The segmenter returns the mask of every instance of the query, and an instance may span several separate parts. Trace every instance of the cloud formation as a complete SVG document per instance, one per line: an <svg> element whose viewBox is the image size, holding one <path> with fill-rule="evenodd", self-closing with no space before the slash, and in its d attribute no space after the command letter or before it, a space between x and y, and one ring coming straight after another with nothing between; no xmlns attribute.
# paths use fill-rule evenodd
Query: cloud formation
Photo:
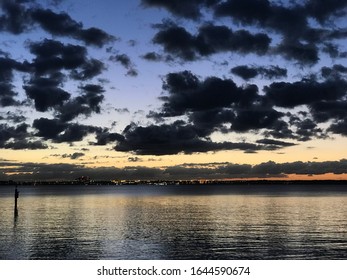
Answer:
<svg viewBox="0 0 347 280"><path fill-rule="evenodd" d="M334 174L338 175L342 174L346 174L347 166L347 160L343 159L338 161L309 162L298 161L294 162L278 163L270 161L254 165L248 164L222 163L188 164L176 165L163 168L150 168L142 166L127 167L123 168L109 167L88 167L78 164L53 164L33 163L31 162L25 163L9 161L0 161L0 180L32 180L33 177L37 180L72 180L82 176L88 176L93 179L98 180L111 180L115 179L122 180L174 180L197 179L221 179L276 178L283 179L290 175L305 175L309 176L313 175Z"/></svg>
<svg viewBox="0 0 347 280"><path fill-rule="evenodd" d="M142 4L146 7L153 7L164 8L168 10L172 13L177 16L182 17L193 19L198 19L202 16L201 9L203 8L210 7L219 2L218 0L198 0L184 1L174 0L170 1L160 0L141 0Z"/></svg>
<svg viewBox="0 0 347 280"><path fill-rule="evenodd" d="M226 141L220 142L213 141L208 137L212 130L202 129L196 125L186 124L180 120L171 124L153 125L144 127L133 124L128 126L123 133L123 137L118 137L115 151L130 152L140 155L169 155L182 153L187 154L226 150L240 150L246 152L255 152L261 150L276 150L286 146L290 146L295 144L276 141L259 143L235 142Z"/></svg>
<svg viewBox="0 0 347 280"><path fill-rule="evenodd" d="M57 13L49 9L45 9L34 5L31 7L24 3L32 1L17 1L5 0L1 2L1 8L4 14L0 18L0 31L6 31L17 35L28 31L36 25L40 26L44 30L52 35L57 36L70 37L81 41L88 45L93 45L99 47L101 47L110 42L114 41L116 38L113 36L108 34L102 30L94 27L86 29L83 26L83 24L74 20L65 12Z"/></svg>
<svg viewBox="0 0 347 280"><path fill-rule="evenodd" d="M228 132L234 131L239 132L246 132L251 130L268 129L273 129L276 124L284 114L265 104L267 100L259 94L257 85L249 85L241 87L237 86L233 80L214 77L209 77L204 80L200 80L197 76L187 71L176 73L171 73L167 75L164 81L163 87L169 94L159 98L164 102L160 112L152 112L149 116L159 119L186 115L195 126L202 136L207 136L215 131ZM227 124L230 128L225 128Z"/></svg>
<svg viewBox="0 0 347 280"><path fill-rule="evenodd" d="M284 150L310 140L347 135L347 75L345 42L347 38L345 17L347 0L272 1L268 0L197 0L187 1L141 0L142 8L159 8L168 12L162 14L165 18L143 25L151 28L136 38L122 42L116 36L96 27L88 28L65 11L59 11L59 1L53 1L53 6L41 1L15 1L5 0L0 3L0 33L18 38L18 42L2 42L0 52L0 109L5 111L0 112L0 148L17 150L26 149L48 149L50 144L58 148L60 143L76 144L82 142L90 148L106 149L124 153L124 157L133 164L140 161L139 155L166 155L204 153L235 150L251 153ZM270 162L255 166L224 164L213 167L216 177L238 172L246 176L283 176L296 173L295 168L310 168L310 163L277 164ZM108 177L113 173L131 177L140 174L167 176L176 172L197 174L209 171L201 167L176 166L164 169L129 168L125 171L111 169L103 170ZM129 110L124 102L127 98L128 90L113 96L113 89L120 90L112 79L114 64L123 67L134 83L130 86L142 96L132 96ZM152 92L159 85L141 79L143 74L162 80L162 92ZM109 108L125 108L109 111L99 118L105 122L96 125L93 116L104 113L104 104ZM74 160L82 158L83 153L59 153L63 158ZM131 114L135 105L146 111L141 119ZM81 166L69 166L79 172L90 171ZM122 89L125 83L124 79L114 79ZM317 169L328 170L325 166L312 163ZM141 104L148 97L148 106ZM342 162L331 164L338 168ZM124 45L120 50L117 44ZM142 89L144 83L148 88Z"/></svg>
<svg viewBox="0 0 347 280"><path fill-rule="evenodd" d="M236 66L231 69L231 73L232 73L240 77L245 80L249 80L258 76L261 76L262 78L271 79L278 79L287 77L287 69L279 67L280 66L270 66L266 67L260 66L256 66L238 65L240 66Z"/></svg>
<svg viewBox="0 0 347 280"><path fill-rule="evenodd" d="M185 60L193 60L201 56L223 51L229 51L245 53L254 53L259 55L270 54L276 54L288 60L295 61L304 65L314 65L320 60L320 51L324 51L336 57L340 55L335 40L346 38L346 32L333 27L330 23L334 20L343 17L347 5L346 1L305 1L292 1L288 3L278 1L258 0L251 0L239 1L235 0L219 1L189 1L189 9L176 1L157 1L143 0L143 4L148 7L160 7L166 9L175 16L200 22L204 14L200 13L201 7L218 19L229 18L233 24L245 28L234 32L228 26L215 26L211 24L204 24L200 26L197 35L192 35L182 26L163 24L160 30L154 37L154 42L163 45L164 51ZM271 35L283 37L280 42L270 46L271 40ZM259 29L264 33L251 34L249 30ZM311 24L312 20L318 21L318 25ZM182 11L191 11L186 14ZM171 39L177 37L177 41Z"/></svg>
<svg viewBox="0 0 347 280"><path fill-rule="evenodd" d="M155 25L159 29L152 41L156 44L162 45L166 53L183 60L191 61L217 53L230 52L234 52L242 54L255 53L259 55L263 55L268 51L271 40L265 33L258 33L254 34L246 30L240 30L234 31L230 28L226 26L219 26L211 24L207 24L200 27L197 34L193 35L187 31L184 27L178 26L172 22L165 22L162 24Z"/></svg>
<svg viewBox="0 0 347 280"><path fill-rule="evenodd" d="M10 126L6 124L0 124L0 148L6 149L21 150L28 150L47 149L48 147L47 145L39 140L33 140L30 133L28 131L28 124L22 123L15 126Z"/></svg>
<svg viewBox="0 0 347 280"><path fill-rule="evenodd" d="M118 55L114 55L110 56L109 60L111 61L120 63L124 68L128 70L127 73L128 76L136 77L138 75L138 71L136 69L129 56L125 54L116 54Z"/></svg>
<svg viewBox="0 0 347 280"><path fill-rule="evenodd" d="M28 36L23 45L28 51L28 56L21 60L11 58L11 52L0 51L0 107L14 107L26 109L27 106L33 105L35 111L53 115L51 119L45 117L37 118L31 125L25 123L26 118L22 116L6 116L2 114L0 120L11 120L10 124L0 124L4 127L1 148L18 150L25 149L45 149L49 147L43 141L48 140L56 143L82 141L87 135L102 131L101 128L71 122L80 116L89 117L94 113L100 114L105 90L100 79L98 84L93 80L107 69L104 62L89 55L89 46L101 48L115 41L116 37L94 27L84 28L83 24L74 20L65 12L57 13L52 10L45 8L35 1L10 1L6 0L1 2L0 32L8 33L24 37ZM44 31L43 39L33 40L27 35L38 30ZM67 89L72 82L79 83L76 90ZM25 96L20 93L20 87L24 90ZM60 38L73 39L67 42ZM22 86L18 86L20 79ZM15 125L22 122L22 126ZM23 128L19 133L19 127Z"/></svg>

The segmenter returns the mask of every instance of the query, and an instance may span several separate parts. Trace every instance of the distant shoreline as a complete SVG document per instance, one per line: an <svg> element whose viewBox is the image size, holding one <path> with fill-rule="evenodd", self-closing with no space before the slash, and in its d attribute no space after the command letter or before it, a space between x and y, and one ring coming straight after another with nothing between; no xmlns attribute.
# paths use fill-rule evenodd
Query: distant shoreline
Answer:
<svg viewBox="0 0 347 280"><path fill-rule="evenodd" d="M159 186L174 185L304 185L347 185L347 180L269 180L263 179L265 180L140 180L104 181L98 180L82 181L76 180L48 181L0 181L0 186L31 185L41 186L46 185L69 185L73 186L88 185L116 185L114 186L123 185L155 185Z"/></svg>

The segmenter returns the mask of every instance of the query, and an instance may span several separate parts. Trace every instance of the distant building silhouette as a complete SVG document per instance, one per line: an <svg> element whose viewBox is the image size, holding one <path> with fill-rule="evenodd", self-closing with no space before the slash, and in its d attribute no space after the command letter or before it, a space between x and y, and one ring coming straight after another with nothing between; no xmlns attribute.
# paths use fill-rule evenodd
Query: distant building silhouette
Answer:
<svg viewBox="0 0 347 280"><path fill-rule="evenodd" d="M80 177L76 179L76 181L82 184L90 184L91 180L89 176L80 176Z"/></svg>

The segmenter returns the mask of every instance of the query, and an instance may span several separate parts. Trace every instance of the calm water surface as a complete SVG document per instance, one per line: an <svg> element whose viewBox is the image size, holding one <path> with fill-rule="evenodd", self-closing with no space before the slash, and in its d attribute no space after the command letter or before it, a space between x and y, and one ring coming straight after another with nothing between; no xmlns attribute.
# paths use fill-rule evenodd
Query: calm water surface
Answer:
<svg viewBox="0 0 347 280"><path fill-rule="evenodd" d="M347 259L347 186L158 186L36 186L19 187L19 217L13 219L14 187L0 187L0 259L174 259Z"/></svg>

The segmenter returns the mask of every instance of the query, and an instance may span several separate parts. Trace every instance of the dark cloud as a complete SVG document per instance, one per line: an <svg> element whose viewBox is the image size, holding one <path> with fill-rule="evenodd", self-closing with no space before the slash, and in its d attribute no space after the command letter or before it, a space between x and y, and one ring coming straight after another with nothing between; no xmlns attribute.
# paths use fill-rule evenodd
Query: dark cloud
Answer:
<svg viewBox="0 0 347 280"><path fill-rule="evenodd" d="M33 128L34 128L38 131L36 135L43 138L47 140L50 139L55 139L62 132L68 127L68 124L64 123L59 120L53 119L42 118L34 120L33 124Z"/></svg>
<svg viewBox="0 0 347 280"><path fill-rule="evenodd" d="M129 157L128 160L130 162L140 162L143 160L141 158L137 157Z"/></svg>
<svg viewBox="0 0 347 280"><path fill-rule="evenodd" d="M20 124L20 125L13 127L6 124L0 124L0 145L4 146L3 145L9 140L12 139L23 140L29 135L27 131L28 125L24 123Z"/></svg>
<svg viewBox="0 0 347 280"><path fill-rule="evenodd" d="M30 162L26 163L0 160L0 180L72 180L82 176L88 176L93 179L98 180L112 180L116 179L123 180L152 180L165 179L169 180L198 179L255 178L282 178L291 175L319 175L331 173L336 174L346 174L347 166L347 160L343 159L338 161L308 162L297 161L293 162L277 163L270 161L254 165L246 164L222 163L192 164L185 164L161 168L151 168L140 166L120 168L110 167L88 167L76 164L54 164L34 163Z"/></svg>
<svg viewBox="0 0 347 280"><path fill-rule="evenodd" d="M272 124L271 129L264 132L264 135L267 137L272 137L278 139L297 139L298 137L295 133L291 128L287 121L282 120L278 120Z"/></svg>
<svg viewBox="0 0 347 280"><path fill-rule="evenodd" d="M4 57L0 57L0 107L15 106L20 105L20 101L16 100L17 94L12 83L13 81L13 75L14 71L24 72L28 71L28 63L21 63L14 60L6 56Z"/></svg>
<svg viewBox="0 0 347 280"><path fill-rule="evenodd" d="M124 108L115 108L115 111L119 113L130 113L129 110L130 109Z"/></svg>
<svg viewBox="0 0 347 280"><path fill-rule="evenodd" d="M67 92L58 86L61 84L60 77L57 78L52 76L48 78L35 77L29 81L30 82L23 87L29 99L33 100L37 111L44 112L51 108L54 108L58 106L62 106L66 101L70 99L71 94Z"/></svg>
<svg viewBox="0 0 347 280"><path fill-rule="evenodd" d="M106 68L106 64L90 56L89 46L103 47L116 38L97 28L88 28L65 12L58 12L44 8L37 1L13 1L5 0L0 3L0 31L19 34L38 28L54 38L63 37L72 43L62 42L55 39L45 39L35 42L26 40L26 46L30 53L30 61L13 60L8 53L0 51L0 107L27 105L34 105L36 110L45 113L45 118L37 118L30 127L21 123L26 120L15 116L0 115L2 126L2 147L13 149L31 149L48 148L41 140L48 140L54 143L69 143L80 141L91 135L96 136L91 145L114 145L115 150L134 153L159 155L183 153L193 153L236 149L251 153L261 150L274 150L295 145L294 141L306 141L316 138L327 137L328 133L346 135L347 68L342 63L323 67L318 74L308 68L319 62L325 64L327 56L336 59L345 56L343 40L347 38L347 32L341 23L346 14L347 0L272 1L268 0L199 0L187 1L141 0L143 6L164 8L174 15L192 20L165 21L153 26L156 30L152 42L163 48L164 52L158 52L154 49L141 57L148 61L192 61L210 58L216 54L229 54L266 56L270 62L274 55L296 63L290 67L308 67L297 74L302 76L310 70L312 75L299 81L281 82L287 75L287 69L276 65L262 66L242 64L231 69L231 73L247 81L253 78L277 80L263 88L247 83L238 86L232 79L211 76L202 78L188 71L163 74L163 94L160 98L162 103L158 110L149 113L156 123L145 126L131 124L120 134L105 128L71 122L81 117L88 117L101 112L105 91L102 80L95 84L98 77ZM112 46L105 50L110 55L108 63L115 62L123 66L129 76L137 76L138 72L129 55L120 52ZM223 137L229 137L229 132L257 134L252 142L215 142L210 139L215 132L224 133ZM23 100L22 91L17 86L21 77L27 100ZM305 114L284 111L299 107ZM232 56L228 65L235 65ZM128 44L134 46L134 40Z"/></svg>
<svg viewBox="0 0 347 280"><path fill-rule="evenodd" d="M84 153L76 152L72 154L64 154L60 157L65 158L69 158L73 160L78 159L84 156L85 155Z"/></svg>
<svg viewBox="0 0 347 280"><path fill-rule="evenodd" d="M31 16L33 20L37 23L45 30L53 35L58 36L62 36L71 37L78 40L82 41L88 45L92 45L96 46L101 47L115 39L114 37L108 34L100 29L92 27L93 28L85 29L83 28L83 24L72 19L68 14L64 13L60 13L58 14L48 9L36 9L31 11Z"/></svg>
<svg viewBox="0 0 347 280"><path fill-rule="evenodd" d="M266 95L274 104L274 105L286 108L293 108L300 105L309 105L315 102L324 101L329 101L336 100L346 95L347 85L347 81L340 79L334 80L327 80L322 82L318 82L314 80L304 80L297 82L292 83L286 82L276 82L264 88Z"/></svg>
<svg viewBox="0 0 347 280"><path fill-rule="evenodd" d="M128 76L132 76L134 77L138 75L138 73L136 69L129 56L125 54L117 54L119 55L114 55L110 56L109 60L111 61L120 63L122 66L128 70L127 74Z"/></svg>
<svg viewBox="0 0 347 280"><path fill-rule="evenodd" d="M214 142L207 137L203 137L198 129L193 125L187 125L182 122L178 121L172 124L155 125L151 125L144 127L133 125L128 126L123 133L124 139L119 139L115 147L115 150L125 152L132 152L138 155L168 155L182 153L189 154L203 152L226 150L241 150L246 152L250 151L265 150L271 150L279 148L277 147L265 145L260 145L243 142L233 143L235 142Z"/></svg>
<svg viewBox="0 0 347 280"><path fill-rule="evenodd" d="M328 130L331 132L338 134L340 134L344 136L347 136L347 117L344 118L346 119L339 120L335 123L334 123L330 126Z"/></svg>
<svg viewBox="0 0 347 280"><path fill-rule="evenodd" d="M194 60L196 57L196 52L195 39L185 28L174 25L163 25L160 30L153 39L154 44L159 44L163 46L165 51L168 53L185 60Z"/></svg>
<svg viewBox="0 0 347 280"><path fill-rule="evenodd" d="M36 56L31 65L34 69L34 73L36 76L45 74L54 73L58 71L65 70L70 71L70 76L75 79L82 80L91 79L101 73L104 68L103 63L95 59L89 59L87 56L87 50L85 47L77 45L67 44L54 40L45 39L45 40L38 42L32 42L28 44L30 52Z"/></svg>
<svg viewBox="0 0 347 280"><path fill-rule="evenodd" d="M99 60L95 59L91 58L93 59L86 60L81 66L79 70L75 69L71 70L71 76L73 79L80 80L84 81L89 80L97 76L102 73L103 70L105 70L105 65Z"/></svg>
<svg viewBox="0 0 347 280"><path fill-rule="evenodd" d="M264 174L272 176L272 175L287 174L310 175L318 175L330 173L341 174L345 173L344 167L345 169L347 162L346 160L342 160L338 161L316 162L304 162L300 161L289 163L276 163L271 161L257 165L252 168L252 174Z"/></svg>
<svg viewBox="0 0 347 280"><path fill-rule="evenodd" d="M223 2L217 6L215 11L216 15L221 16L228 16L244 24L260 24L266 22L270 17L272 13L271 9L271 5L269 1L255 0L235 1L237 0L229 0Z"/></svg>
<svg viewBox="0 0 347 280"><path fill-rule="evenodd" d="M30 68L29 69L29 65L27 62L21 63L12 59L5 55L4 57L0 57L0 82L11 82L13 78L13 71L28 72Z"/></svg>
<svg viewBox="0 0 347 280"><path fill-rule="evenodd" d="M13 87L12 85L8 83L0 82L0 107L16 106L20 104L15 98L16 98L17 94L13 89Z"/></svg>
<svg viewBox="0 0 347 280"><path fill-rule="evenodd" d="M41 141L37 140L38 141L19 140L16 140L8 142L2 147L6 149L21 150L31 150L46 149L48 148L47 144L46 144Z"/></svg>
<svg viewBox="0 0 347 280"><path fill-rule="evenodd" d="M345 0L333 0L329 1L319 0L308 0L306 6L307 12L308 12L310 16L314 17L316 19L321 23L323 23L329 20L333 17L342 17L346 15L347 1Z"/></svg>
<svg viewBox="0 0 347 280"><path fill-rule="evenodd" d="M287 2L263 0L246 0L240 1L236 0L218 1L189 1L188 5L178 1L142 0L143 5L151 7L162 7L178 17L188 18L196 20L202 17L201 9L206 8L209 12L214 13L215 18L228 17L235 23L249 30L241 30L235 40L231 40L232 36L227 27L216 29L211 34L203 25L197 36L193 36L183 28L172 24L162 29L154 38L154 42L163 45L166 52L187 60L193 60L204 54L206 55L224 50L243 53L253 52L263 54L267 53L270 41L264 37L252 38L247 32L255 27L268 33L273 32L281 36L282 40L274 51L289 60L293 60L303 64L313 65L319 61L319 46L323 46L322 50L335 57L339 56L337 46L329 40L346 38L345 32L336 28L331 24L332 20L343 17L346 13L347 4L345 0L323 1L291 1ZM320 27L312 27L312 19L319 21ZM258 41L258 51L251 45ZM234 41L238 42L238 46L229 43ZM248 49L243 47L248 45Z"/></svg>
<svg viewBox="0 0 347 280"><path fill-rule="evenodd" d="M255 106L254 107L246 109L239 110L237 115L235 119L234 119L232 123L231 130L239 132L247 132L251 130L268 129L273 129L277 122L279 118L283 117L283 113L277 111L271 108Z"/></svg>
<svg viewBox="0 0 347 280"><path fill-rule="evenodd" d="M346 0L326 1L290 1L287 3L279 1L257 0L247 0L243 1L229 0L220 3L215 9L216 16L229 17L234 21L245 26L256 26L260 28L273 31L283 36L283 41L295 45L302 39L308 42L313 43L321 44L322 40L332 36L336 38L336 34L334 35L334 29L327 19L342 17L346 12L338 9L346 7ZM312 18L319 20L321 28L312 27Z"/></svg>
<svg viewBox="0 0 347 280"><path fill-rule="evenodd" d="M241 77L242 79L247 80L254 78L258 76L262 76L264 78L273 79L277 79L287 77L287 69L279 67L280 66L270 66L266 67L258 66L253 66L241 65L235 67L231 69L231 72L236 75Z"/></svg>
<svg viewBox="0 0 347 280"><path fill-rule="evenodd" d="M97 133L101 133L102 129L98 127L79 124L77 123L66 123L61 121L57 119L52 119L40 118L33 121L33 126L37 131L35 135L41 137L46 140L51 140L52 142L59 143L67 142L68 143L82 141L87 135Z"/></svg>
<svg viewBox="0 0 347 280"><path fill-rule="evenodd" d="M49 140L55 143L82 141L88 134L98 134L98 143L118 140L110 133L105 137L107 129L70 122L81 115L89 117L92 113L100 113L105 91L104 86L95 84L91 80L102 73L106 68L100 60L90 57L86 46L64 42L53 39L44 39L34 42L27 38L24 45L30 52L31 60L22 62L10 58L10 54L0 50L0 107L11 106L34 105L36 111L50 113L54 117L50 119L45 117L34 120L31 129L26 125L10 126L2 123L1 147L12 149L39 149L48 147L40 140ZM102 47L116 38L95 27L85 28L82 23L75 21L66 12L57 13L51 10L42 8L40 3L33 1L9 1L5 0L0 2L0 32L9 32L17 35L40 28L57 38L58 37L68 37L88 45ZM25 121L25 117L1 114L0 121L5 122L20 123ZM28 100L21 101L16 87L18 82L17 73L23 82L22 86ZM132 63L123 59L119 61L128 69L128 75L136 76L137 72ZM78 90L74 92L66 90L67 84L80 82ZM124 53L121 58L129 58ZM54 6L61 1L54 1Z"/></svg>
<svg viewBox="0 0 347 280"><path fill-rule="evenodd" d="M134 47L139 43L135 40L130 40L127 42L130 47Z"/></svg>
<svg viewBox="0 0 347 280"><path fill-rule="evenodd" d="M264 55L268 51L271 40L267 35L263 33L259 33L253 34L246 30L240 30L234 31L226 26L218 26L210 24L200 26L199 32L197 36L197 48L202 55L209 55L214 53L230 51L233 52L237 52L243 54L251 53L255 53L259 55Z"/></svg>
<svg viewBox="0 0 347 280"><path fill-rule="evenodd" d="M23 113L17 112L7 111L9 112L3 113L0 112L0 120L3 120L7 122L7 123L11 122L16 124L25 122L27 118L25 116L21 115Z"/></svg>
<svg viewBox="0 0 347 280"><path fill-rule="evenodd" d="M58 41L46 39L40 42L32 42L28 44L29 50L35 57L29 67L29 71L31 78L25 82L24 88L28 98L34 101L36 111L45 112L53 108L57 117L64 121L70 121L80 115L90 116L93 113L100 113L100 105L104 98L103 94L104 90L101 85L88 84L80 87L82 94L74 98L71 98L71 93L64 91L64 84L70 77L73 80L90 80L101 73L105 69L103 63L95 59L89 59L87 55L87 48L78 45L64 44Z"/></svg>
<svg viewBox="0 0 347 280"><path fill-rule="evenodd" d="M209 7L219 2L219 0L193 0L187 1L173 0L169 1L161 0L141 0L142 4L146 7L152 7L165 8L173 14L178 16L187 18L192 19L197 19L202 16L201 11L202 8Z"/></svg>
<svg viewBox="0 0 347 280"><path fill-rule="evenodd" d="M149 61L153 61L156 62L161 61L163 60L163 56L155 52L149 52L145 54L141 57L144 59Z"/></svg>
<svg viewBox="0 0 347 280"><path fill-rule="evenodd" d="M212 109L210 110L198 111L194 112L189 115L189 121L193 124L200 135L208 135L215 131L219 131L223 133L230 132L231 123L232 123L236 116L234 110L228 109ZM226 127L226 124L229 124L229 127Z"/></svg>
<svg viewBox="0 0 347 280"><path fill-rule="evenodd" d="M253 78L254 78L259 75L259 73L255 67L251 67L244 65L240 65L242 66L237 66L231 69L231 72L236 75L240 77L245 80L249 80Z"/></svg>
<svg viewBox="0 0 347 280"><path fill-rule="evenodd" d="M68 158L72 160L75 160L80 158L86 155L84 154L86 153L76 152L72 154L52 154L49 156L63 158L65 159Z"/></svg>
<svg viewBox="0 0 347 280"><path fill-rule="evenodd" d="M55 7L57 7L65 0L52 0L50 1L51 5L53 5Z"/></svg>
<svg viewBox="0 0 347 280"><path fill-rule="evenodd" d="M304 64L312 65L317 63L319 60L319 53L318 48L316 45L308 43L302 43L298 41L284 41L277 47L276 52L282 54L286 59L290 60L294 60Z"/></svg>
<svg viewBox="0 0 347 280"><path fill-rule="evenodd" d="M217 16L222 16L229 17L233 20L244 25L254 25L259 27L268 28L281 33L288 37L296 37L307 28L307 19L304 7L298 4L294 4L290 6L284 6L281 2L264 0L246 0L242 1L232 0L226 0L216 7L215 12Z"/></svg>
<svg viewBox="0 0 347 280"><path fill-rule="evenodd" d="M116 40L117 39L113 36L108 34L99 28L92 27L90 28L81 30L79 36L87 45L94 45L100 47L101 47L108 43Z"/></svg>
<svg viewBox="0 0 347 280"><path fill-rule="evenodd" d="M340 64L336 64L331 67L322 67L321 69L321 73L324 78L329 79L338 79L342 75L347 74L347 67L344 66Z"/></svg>
<svg viewBox="0 0 347 280"><path fill-rule="evenodd" d="M288 147L293 146L296 144L288 142L280 141L273 139L259 139L261 140L257 140L256 143L268 145L282 147Z"/></svg>
<svg viewBox="0 0 347 280"><path fill-rule="evenodd" d="M336 58L337 58L342 55L341 54L338 46L332 43L325 43L322 49L322 51L328 54L329 54L330 57L335 59Z"/></svg>
<svg viewBox="0 0 347 280"><path fill-rule="evenodd" d="M94 27L88 28L84 28L82 23L74 21L67 13L56 13L49 9L43 9L36 3L30 7L21 3L21 1L15 1L5 0L1 2L1 7L3 14L0 18L0 31L6 31L15 34L20 34L34 28L34 25L39 25L42 29L55 36L59 36L70 37L83 42L88 45L91 45L101 47L110 42L114 41L116 38L102 30Z"/></svg>
<svg viewBox="0 0 347 280"><path fill-rule="evenodd" d="M204 80L201 80L190 72L184 71L185 72L172 73L168 74L165 79L163 87L169 94L160 98L164 102L160 111L155 113L153 112L149 115L157 119L170 117L187 115L189 119L196 127L202 136L206 136L217 130L224 132L232 131L245 132L252 130L267 129L272 129L278 121L284 114L277 111L269 106L263 104L263 97L258 94L258 88L254 85L248 85L243 87L239 87L230 79L222 79L215 77L209 77ZM226 123L230 128L225 128Z"/></svg>
<svg viewBox="0 0 347 280"><path fill-rule="evenodd" d="M319 123L326 122L330 120L335 120L337 121L345 119L347 116L347 103L345 100L337 101L331 100L333 101L322 101L316 102L310 105L310 109L315 121L315 122Z"/></svg>
<svg viewBox="0 0 347 280"><path fill-rule="evenodd" d="M127 76L134 77L138 76L138 71L134 68L132 68L128 70L126 74Z"/></svg>
<svg viewBox="0 0 347 280"><path fill-rule="evenodd" d="M65 142L69 143L82 141L87 135L96 133L100 131L101 129L95 126L83 125L76 123L71 123L73 124L68 124L67 128L59 135L53 139L52 140L57 143L61 143Z"/></svg>
<svg viewBox="0 0 347 280"><path fill-rule="evenodd" d="M22 123L16 126L10 126L6 124L0 124L0 148L6 149L21 150L28 149L33 150L40 149L44 149L48 148L46 144L38 140L32 140L32 135L28 131L28 124Z"/></svg>
<svg viewBox="0 0 347 280"><path fill-rule="evenodd" d="M104 129L96 133L96 138L97 142L92 144L99 146L103 146L106 145L110 143L114 143L116 141L123 141L125 137L117 133L113 133L111 132L107 129Z"/></svg>
<svg viewBox="0 0 347 280"><path fill-rule="evenodd" d="M262 33L253 34L245 30L234 31L226 26L219 26L208 24L201 26L198 33L195 36L190 33L183 27L178 26L171 22L166 22L156 27L160 29L153 39L153 43L162 45L166 53L184 60L194 60L200 57L207 56L217 53L224 52L234 52L244 54L251 53L255 53L259 55L263 55L268 51L271 40L266 34Z"/></svg>
<svg viewBox="0 0 347 280"><path fill-rule="evenodd" d="M126 68L129 68L131 65L131 61L129 57L125 54L121 54L119 55L115 55L110 57L110 60L115 62L119 62L120 64Z"/></svg>
<svg viewBox="0 0 347 280"><path fill-rule="evenodd" d="M258 0L247 0L243 1L229 0L220 3L215 10L216 16L229 17L235 22L250 27L255 26L269 31L273 31L282 36L282 41L276 49L277 53L284 56L286 59L298 61L303 64L316 64L319 60L319 45L323 46L322 50L329 53L333 57L337 57L339 54L337 46L330 40L337 39L346 38L346 34L331 24L331 20L338 18L342 18L346 13L347 2L344 0L325 1L321 0L299 1L291 1L288 3L278 1ZM318 28L311 26L312 18L318 20L321 26Z"/></svg>
<svg viewBox="0 0 347 280"><path fill-rule="evenodd" d="M182 72L172 73L167 74L164 81L163 88L167 91L169 95L161 97L161 100L165 102L162 107L162 115L166 117L182 115L187 112L192 111L201 111L227 107L229 107L233 104L238 104L241 106L250 104L259 97L257 92L258 90L256 86L250 86L243 88L237 86L231 79L223 79L216 77L209 77L204 80L201 80L196 76L187 70Z"/></svg>
<svg viewBox="0 0 347 280"><path fill-rule="evenodd" d="M147 180L151 179L154 180L162 177L163 171L159 169L137 166L139 167L126 167L121 169L113 167L87 167L82 165L72 164L55 164L33 163L8 162L6 161L0 163L0 180L9 180L13 179L18 180L29 180L27 181L36 180L73 180L82 176L88 176L93 179L98 180L110 180L122 178L126 178L130 180ZM5 166L1 163L6 163L5 162L9 164Z"/></svg>
<svg viewBox="0 0 347 280"><path fill-rule="evenodd" d="M22 6L18 1L4 0L0 4L3 13L0 17L0 31L4 31L12 33L17 35L28 30L30 25L31 20L30 15L23 4Z"/></svg>
<svg viewBox="0 0 347 280"><path fill-rule="evenodd" d="M104 99L104 95L103 94L104 90L102 86L93 84L89 84L81 87L80 88L83 93L75 98L71 99L58 108L57 109L57 116L61 121L66 122L70 121L80 115L89 116L93 113L100 113L101 108L101 104Z"/></svg>
<svg viewBox="0 0 347 280"><path fill-rule="evenodd" d="M296 124L297 128L296 133L298 136L298 140L301 141L306 141L310 140L314 137L318 138L322 138L326 137L326 136L321 128L319 128L315 122L313 120L309 119L305 119L305 120L300 121Z"/></svg>

